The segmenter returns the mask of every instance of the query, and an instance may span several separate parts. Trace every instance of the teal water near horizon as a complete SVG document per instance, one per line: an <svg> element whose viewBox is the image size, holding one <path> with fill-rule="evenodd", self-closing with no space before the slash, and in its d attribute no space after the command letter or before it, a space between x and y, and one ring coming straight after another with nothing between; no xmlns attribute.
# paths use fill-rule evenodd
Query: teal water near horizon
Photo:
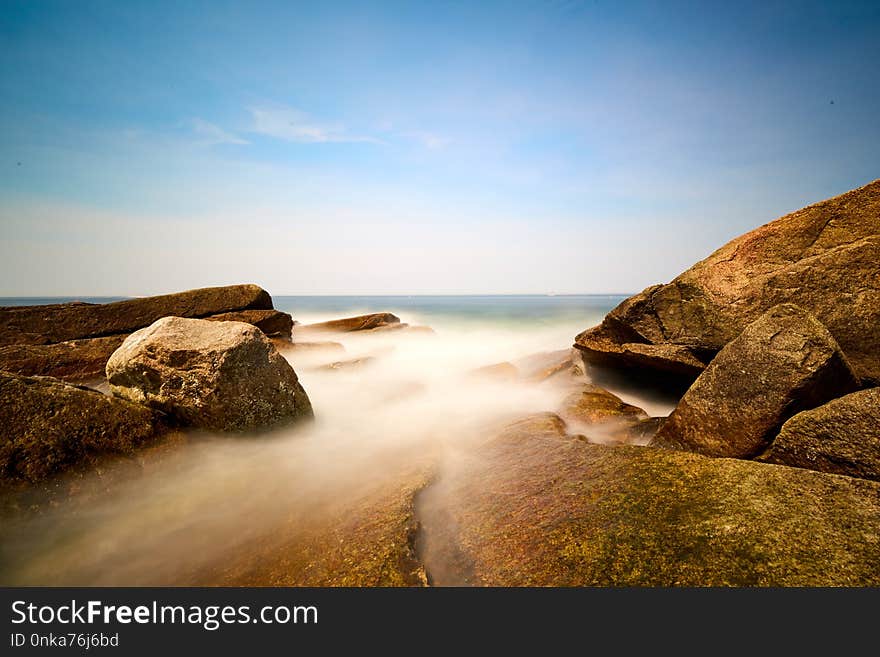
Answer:
<svg viewBox="0 0 880 657"><path fill-rule="evenodd" d="M279 295L273 297L275 307L292 315L295 320L306 323L345 316L378 312L393 312L406 322L433 325L495 325L516 326L584 323L584 327L597 322L609 311L629 295L619 294L585 294L581 295L360 295L338 296L293 296ZM122 300L127 297L0 297L0 306L42 305L75 301L90 303L105 303Z"/></svg>

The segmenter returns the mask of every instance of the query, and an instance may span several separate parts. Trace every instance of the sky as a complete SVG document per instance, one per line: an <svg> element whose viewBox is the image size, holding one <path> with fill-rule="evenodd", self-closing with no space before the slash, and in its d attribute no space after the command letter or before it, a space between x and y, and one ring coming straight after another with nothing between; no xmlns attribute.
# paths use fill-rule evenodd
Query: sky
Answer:
<svg viewBox="0 0 880 657"><path fill-rule="evenodd" d="M619 2L611 0L503 2L169 2L3 0L0 21L0 296L139 295L251 281L276 294L626 293L670 279L738 234L811 203L880 178L880 2Z"/></svg>

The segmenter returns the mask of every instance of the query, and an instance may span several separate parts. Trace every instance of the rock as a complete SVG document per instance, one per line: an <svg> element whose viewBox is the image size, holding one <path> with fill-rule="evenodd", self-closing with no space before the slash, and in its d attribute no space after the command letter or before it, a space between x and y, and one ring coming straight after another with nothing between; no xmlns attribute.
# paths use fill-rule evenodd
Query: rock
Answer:
<svg viewBox="0 0 880 657"><path fill-rule="evenodd" d="M300 342L298 341L283 345L284 351L299 352L321 352L323 351L342 352L346 351L344 345L338 342L328 341Z"/></svg>
<svg viewBox="0 0 880 657"><path fill-rule="evenodd" d="M163 411L185 426L224 431L251 431L275 427L295 420L312 417L311 404L294 371L260 330L249 324L166 317L128 337L107 363L107 375L112 393Z"/></svg>
<svg viewBox="0 0 880 657"><path fill-rule="evenodd" d="M639 370L644 369L653 370L692 381L705 369L706 361L698 357L687 347L669 344L651 344L635 342L617 342L608 331L607 326L601 325L577 335L575 345L583 354L584 360L593 365L604 367L619 367Z"/></svg>
<svg viewBox="0 0 880 657"><path fill-rule="evenodd" d="M880 259L880 179L863 187L794 212L736 238L667 284L654 286L623 302L606 317L600 329L577 336L577 345L590 355L607 354L608 360L626 362L628 349L617 346L634 344L676 345L689 351L696 359L704 362L768 309L781 303L795 303L814 315L834 336L864 384L880 384L880 277L876 266ZM645 367L663 366L664 359L642 362Z"/></svg>
<svg viewBox="0 0 880 657"><path fill-rule="evenodd" d="M567 424L560 416L554 413L545 412L531 415L509 423L500 431L499 436L491 439L509 441L530 440L536 436L550 436L558 438L567 437Z"/></svg>
<svg viewBox="0 0 880 657"><path fill-rule="evenodd" d="M106 363L110 356L124 341L125 334L100 338L94 338L42 345L10 345L0 346L0 370L31 376L50 376L72 381L80 381L99 376L103 378Z"/></svg>
<svg viewBox="0 0 880 657"><path fill-rule="evenodd" d="M762 461L880 481L880 388L873 388L852 393L831 401L814 409L799 413L788 420L765 454L760 457Z"/></svg>
<svg viewBox="0 0 880 657"><path fill-rule="evenodd" d="M858 381L836 341L821 323L802 309L792 304L782 304L769 310L724 347L686 393L652 441L650 445L693 451L710 456L722 457L751 458L761 453L776 435L784 422L793 415L857 389Z"/></svg>
<svg viewBox="0 0 880 657"><path fill-rule="evenodd" d="M580 390L571 393L564 399L558 413L564 418L588 424L600 423L612 419L626 419L636 422L649 418L646 412L639 408L624 402L618 397L610 392L598 386L591 384L584 384Z"/></svg>
<svg viewBox="0 0 880 657"><path fill-rule="evenodd" d="M436 335L436 331L431 327L426 325L413 325L405 324L405 330L407 334Z"/></svg>
<svg viewBox="0 0 880 657"><path fill-rule="evenodd" d="M539 383L550 380L563 380L567 379L574 384L576 378L583 376L582 362L579 353L573 349L565 349L551 352L543 352L529 355L514 362L520 371L523 378L533 382Z"/></svg>
<svg viewBox="0 0 880 657"><path fill-rule="evenodd" d="M519 372L517 368L509 362L502 362L477 368L468 372L468 377L473 378L495 381L516 381L519 377Z"/></svg>
<svg viewBox="0 0 880 657"><path fill-rule="evenodd" d="M422 559L430 581L435 585L550 586L873 586L880 584L880 483L736 459L713 459L693 454L642 447L593 445L548 431L525 436L519 431L486 442L470 456L447 468L420 496L417 511L422 527Z"/></svg>
<svg viewBox="0 0 880 657"><path fill-rule="evenodd" d="M400 324L400 319L391 313L377 313L335 320L308 325L298 326L296 330L297 334L316 331L333 332L344 332L363 331L378 328L384 328L394 325Z"/></svg>
<svg viewBox="0 0 880 657"><path fill-rule="evenodd" d="M79 339L129 333L149 325L165 316L204 317L237 310L272 310L272 299L266 291L255 285L236 285L232 286L197 289L173 294L133 299L105 304L68 303L37 306L0 307L0 345L19 344L47 344Z"/></svg>
<svg viewBox="0 0 880 657"><path fill-rule="evenodd" d="M204 318L213 321L234 321L252 324L261 330L266 336L274 338L291 339L294 322L291 316L287 313L275 310L244 310L214 315Z"/></svg>
<svg viewBox="0 0 880 657"><path fill-rule="evenodd" d="M50 377L26 377L0 371L0 424L3 428L3 437L0 446L0 471L4 481L15 480L38 482L76 464L96 459L100 456L113 453L128 453L155 438L162 428L160 417L148 408L126 401L112 398L84 387L72 385Z"/></svg>
<svg viewBox="0 0 880 657"><path fill-rule="evenodd" d="M628 429L628 433L631 439L627 441L633 444L648 444L656 434L666 421L667 417L649 417L644 419L640 420Z"/></svg>
<svg viewBox="0 0 880 657"><path fill-rule="evenodd" d="M637 441L645 442L645 427L640 424L650 418L642 409L624 402L617 396L598 386L591 384L583 384L580 389L572 392L564 399L558 411L559 415L573 426L583 430L589 437L589 441L609 444L624 444Z"/></svg>
<svg viewBox="0 0 880 657"><path fill-rule="evenodd" d="M366 366L375 363L376 358L372 356L366 356L342 361L337 361L317 367L314 369L325 371L347 370Z"/></svg>
<svg viewBox="0 0 880 657"><path fill-rule="evenodd" d="M291 505L290 520L272 527L265 535L237 546L216 563L204 568L183 582L190 586L272 586L421 587L427 584L425 572L415 553L420 524L414 513L415 498L430 480L431 472L423 464L423 456L413 455L410 464L401 466L385 464L364 468L368 472L383 470L382 478L364 477L354 485L333 486L331 497L321 490L309 489L309 504ZM167 583L180 586L180 579L174 579Z"/></svg>

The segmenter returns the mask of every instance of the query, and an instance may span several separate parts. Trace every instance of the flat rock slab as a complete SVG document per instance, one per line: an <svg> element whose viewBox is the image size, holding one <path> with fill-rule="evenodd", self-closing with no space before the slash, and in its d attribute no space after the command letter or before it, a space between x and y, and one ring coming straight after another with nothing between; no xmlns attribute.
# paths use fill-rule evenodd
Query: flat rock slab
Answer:
<svg viewBox="0 0 880 657"><path fill-rule="evenodd" d="M43 345L10 345L0 346L0 370L31 376L50 376L72 381L79 381L96 377L103 377L107 360L125 339L127 335L115 335L106 337L77 340Z"/></svg>
<svg viewBox="0 0 880 657"><path fill-rule="evenodd" d="M391 313L376 313L300 326L296 327L296 333L321 332L344 332L363 331L381 328L389 328L400 323L400 319Z"/></svg>
<svg viewBox="0 0 880 657"><path fill-rule="evenodd" d="M726 345L689 389L651 442L655 446L692 451L710 456L752 458L763 452L787 419L799 411L809 409L859 388L858 380L835 340L824 326L802 309L792 304L782 304L771 309Z"/></svg>
<svg viewBox="0 0 880 657"><path fill-rule="evenodd" d="M855 392L831 401L814 409L799 413L785 423L765 454L760 457L762 461L880 481L880 387Z"/></svg>
<svg viewBox="0 0 880 657"><path fill-rule="evenodd" d="M198 318L232 311L249 310L271 310L273 306L271 296L260 287L250 284L198 289L172 294L133 299L104 304L72 303L0 308L0 345L19 344L47 344L87 338L129 333L149 325L162 317L171 316Z"/></svg>
<svg viewBox="0 0 880 657"><path fill-rule="evenodd" d="M880 483L749 461L708 458L693 454L633 446L607 447L563 436L549 419L545 429L516 427L486 442L470 457L442 470L438 482L420 495L419 512L427 545L421 553L431 582L440 585L533 586L843 586L880 584Z"/></svg>
<svg viewBox="0 0 880 657"><path fill-rule="evenodd" d="M294 322L290 314L275 310L244 310L219 314L205 317L208 321L234 321L247 323L256 326L268 337L291 339Z"/></svg>
<svg viewBox="0 0 880 657"><path fill-rule="evenodd" d="M687 347L669 344L653 344L633 342L620 343L606 335L606 327L600 325L578 335L575 340L575 348L581 351L586 362L604 367L618 367L639 370L643 369L661 372L693 381L706 368L706 361L699 358Z"/></svg>

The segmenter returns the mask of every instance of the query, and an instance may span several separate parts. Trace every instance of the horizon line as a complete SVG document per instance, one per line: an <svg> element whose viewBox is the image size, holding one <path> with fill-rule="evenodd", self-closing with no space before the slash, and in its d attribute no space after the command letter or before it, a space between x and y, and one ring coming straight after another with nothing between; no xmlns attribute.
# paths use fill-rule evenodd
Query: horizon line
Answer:
<svg viewBox="0 0 880 657"><path fill-rule="evenodd" d="M533 293L523 292L521 293L416 293L410 294L400 293L396 294L380 293L334 294L292 294L288 293L270 294L273 298L286 297L331 298L376 297L410 298L415 297L520 297L526 296L549 297L612 296L632 296L637 292L605 292L583 293ZM105 298L133 299L167 295L185 292L189 290L182 290L176 292L141 295L109 294L89 294L81 295L71 294L67 295L61 294L46 295L34 294L0 295L0 299L69 299L90 298L94 299Z"/></svg>

